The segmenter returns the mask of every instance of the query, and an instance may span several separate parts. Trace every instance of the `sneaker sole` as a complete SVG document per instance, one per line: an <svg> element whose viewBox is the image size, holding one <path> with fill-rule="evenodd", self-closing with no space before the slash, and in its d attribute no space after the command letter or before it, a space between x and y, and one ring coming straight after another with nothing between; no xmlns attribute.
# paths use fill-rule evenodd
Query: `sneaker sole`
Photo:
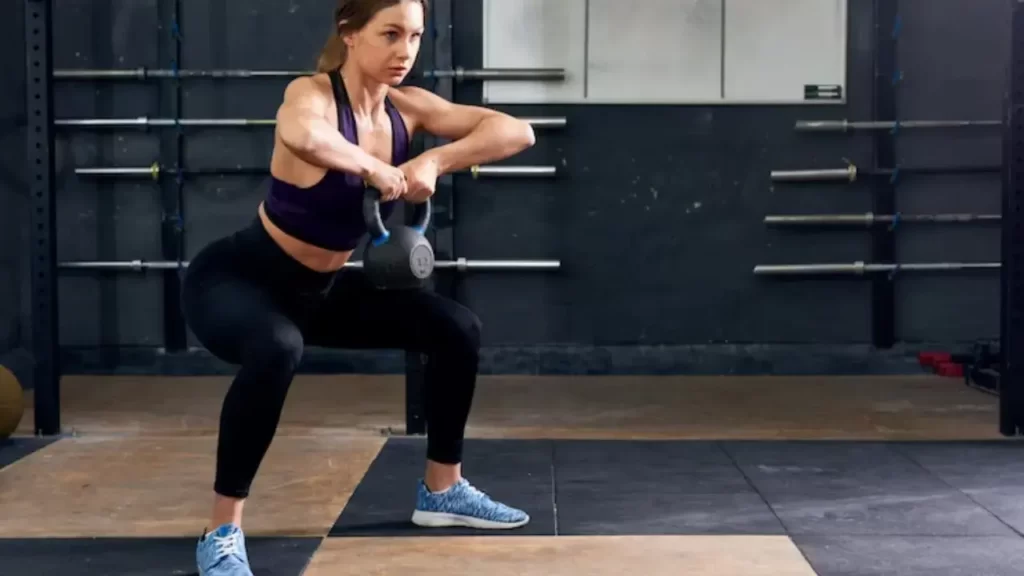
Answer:
<svg viewBox="0 0 1024 576"><path fill-rule="evenodd" d="M530 521L529 517L517 522L500 522L447 513L431 512L416 510L412 516L412 521L415 525L434 528L441 527L463 527L496 530L517 528L525 525Z"/></svg>

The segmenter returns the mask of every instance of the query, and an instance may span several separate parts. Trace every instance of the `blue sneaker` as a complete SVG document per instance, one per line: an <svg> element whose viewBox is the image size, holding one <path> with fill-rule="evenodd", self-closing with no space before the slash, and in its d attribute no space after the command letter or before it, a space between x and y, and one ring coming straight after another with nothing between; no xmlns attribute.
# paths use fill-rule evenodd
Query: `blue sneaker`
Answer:
<svg viewBox="0 0 1024 576"><path fill-rule="evenodd" d="M424 527L466 527L482 529L509 529L521 527L529 522L530 518L525 512L494 501L484 493L476 489L467 480L463 479L447 490L437 493L430 492L423 481L419 481L417 505L412 517L412 523Z"/></svg>
<svg viewBox="0 0 1024 576"><path fill-rule="evenodd" d="M197 562L200 576L254 576L249 567L244 535L240 528L232 524L226 524L219 527L214 531L200 538L197 548Z"/></svg>

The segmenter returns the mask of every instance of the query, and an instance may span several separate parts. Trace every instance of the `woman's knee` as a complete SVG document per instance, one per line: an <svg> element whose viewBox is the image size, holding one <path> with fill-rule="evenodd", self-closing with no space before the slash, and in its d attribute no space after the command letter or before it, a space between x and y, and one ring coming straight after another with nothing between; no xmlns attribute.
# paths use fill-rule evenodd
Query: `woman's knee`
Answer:
<svg viewBox="0 0 1024 576"><path fill-rule="evenodd" d="M260 371L263 375L280 377L290 379L300 364L304 351L304 340L302 334L296 327L289 325L277 325L250 335L243 347L242 358L243 367Z"/></svg>
<svg viewBox="0 0 1024 576"><path fill-rule="evenodd" d="M455 302L444 300L436 313L429 338L435 345L435 351L478 357L481 345L482 322L477 314L468 308Z"/></svg>

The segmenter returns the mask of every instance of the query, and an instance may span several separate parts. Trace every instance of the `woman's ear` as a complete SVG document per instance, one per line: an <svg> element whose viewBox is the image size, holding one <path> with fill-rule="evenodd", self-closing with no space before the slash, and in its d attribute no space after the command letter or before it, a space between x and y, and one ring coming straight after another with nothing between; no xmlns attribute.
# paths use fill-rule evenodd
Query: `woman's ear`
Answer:
<svg viewBox="0 0 1024 576"><path fill-rule="evenodd" d="M348 32L344 31L344 26L349 22L346 18L345 20L341 20L337 23L337 27L338 33L347 47L351 48L353 46L354 42L352 38L352 32Z"/></svg>

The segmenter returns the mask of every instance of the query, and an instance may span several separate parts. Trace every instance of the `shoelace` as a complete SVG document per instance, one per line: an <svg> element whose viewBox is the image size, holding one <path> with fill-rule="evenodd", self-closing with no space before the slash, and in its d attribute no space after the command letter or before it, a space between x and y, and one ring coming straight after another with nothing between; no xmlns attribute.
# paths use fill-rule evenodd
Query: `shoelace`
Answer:
<svg viewBox="0 0 1024 576"><path fill-rule="evenodd" d="M241 538L239 533L236 532L223 537L213 536L214 543L217 552L217 556L221 557L230 555L241 556L241 551L240 546Z"/></svg>
<svg viewBox="0 0 1024 576"><path fill-rule="evenodd" d="M487 502L490 502L490 497L485 493L479 490L475 487L467 484L464 489L470 494L476 497L478 497Z"/></svg>

